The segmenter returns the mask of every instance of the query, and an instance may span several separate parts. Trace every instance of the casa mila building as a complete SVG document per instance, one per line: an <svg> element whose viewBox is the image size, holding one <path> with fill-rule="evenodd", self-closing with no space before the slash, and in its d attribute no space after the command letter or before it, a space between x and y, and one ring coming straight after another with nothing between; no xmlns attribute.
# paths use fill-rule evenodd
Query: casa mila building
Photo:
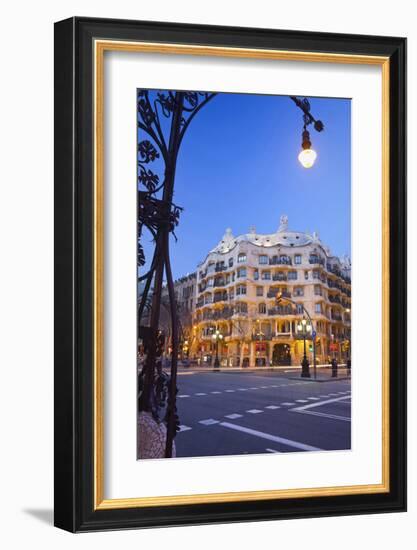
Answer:
<svg viewBox="0 0 417 550"><path fill-rule="evenodd" d="M227 229L221 240L207 255L204 261L197 268L195 284L195 305L193 309L189 356L201 365L212 365L217 353L221 366L242 367L285 365L299 366L303 357L304 337L297 328L307 311L313 323L306 340L307 357L312 362L313 345L312 336L314 332L317 364L324 364L334 357L341 363L350 357L351 340L350 331L351 307L351 266L349 257L334 257L318 235L289 230L287 216L282 216L276 233L259 235L253 227L248 234L234 236L231 229Z"/></svg>

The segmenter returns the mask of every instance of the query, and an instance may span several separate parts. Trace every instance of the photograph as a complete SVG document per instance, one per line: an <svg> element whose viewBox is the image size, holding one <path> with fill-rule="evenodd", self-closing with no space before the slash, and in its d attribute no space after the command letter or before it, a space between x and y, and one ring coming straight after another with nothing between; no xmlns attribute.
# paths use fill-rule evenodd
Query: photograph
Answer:
<svg viewBox="0 0 417 550"><path fill-rule="evenodd" d="M137 89L137 459L182 458L275 453L350 451L351 447L351 379L352 375L351 350L351 98L196 91Z"/></svg>

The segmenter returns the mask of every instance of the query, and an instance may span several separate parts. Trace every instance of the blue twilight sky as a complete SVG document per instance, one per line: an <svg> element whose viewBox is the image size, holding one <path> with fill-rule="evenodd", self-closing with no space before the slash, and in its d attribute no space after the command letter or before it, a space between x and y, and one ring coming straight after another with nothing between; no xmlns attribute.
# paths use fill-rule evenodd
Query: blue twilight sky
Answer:
<svg viewBox="0 0 417 550"><path fill-rule="evenodd" d="M191 123L184 138L178 158L174 203L184 208L176 232L178 241L171 237L171 258L174 277L179 277L195 270L197 265L218 242L227 227L231 227L235 236L249 232L250 226L254 225L258 233L272 233L278 228L280 215L285 213L289 219L289 229L301 231L316 231L335 255L350 254L351 218L351 103L349 99L309 98L312 116L323 121L325 128L320 134L309 126L312 145L319 155L312 169L303 168L296 157L301 149L302 113L288 96L276 96L220 93L199 112ZM151 249L148 236L144 237L145 254L149 257ZM139 140L145 137L139 133Z"/></svg>

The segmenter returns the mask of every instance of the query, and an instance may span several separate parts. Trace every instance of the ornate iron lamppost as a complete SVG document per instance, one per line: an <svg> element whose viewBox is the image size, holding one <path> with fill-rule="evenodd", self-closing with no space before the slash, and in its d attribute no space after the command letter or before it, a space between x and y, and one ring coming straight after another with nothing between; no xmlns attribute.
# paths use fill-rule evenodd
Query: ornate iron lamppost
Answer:
<svg viewBox="0 0 417 550"><path fill-rule="evenodd" d="M215 369L219 369L220 365L219 358L218 349L219 351L219 344L223 339L223 335L217 328L212 336L212 338L215 343L215 356L214 367Z"/></svg>
<svg viewBox="0 0 417 550"><path fill-rule="evenodd" d="M303 353L303 358L301 364L302 368L301 377L306 378L310 378L311 376L310 374L309 363L306 352L306 339L312 332L312 326L304 317L299 324L298 322L297 328L297 332L303 337L303 346L304 344Z"/></svg>

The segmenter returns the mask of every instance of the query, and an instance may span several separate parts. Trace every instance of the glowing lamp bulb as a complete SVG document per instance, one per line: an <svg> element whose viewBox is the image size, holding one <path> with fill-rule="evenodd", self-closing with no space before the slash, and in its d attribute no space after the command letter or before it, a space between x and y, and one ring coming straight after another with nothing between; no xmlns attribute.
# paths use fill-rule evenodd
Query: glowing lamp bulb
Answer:
<svg viewBox="0 0 417 550"><path fill-rule="evenodd" d="M298 156L298 159L301 164L304 168L311 168L314 164L317 157L317 153L312 149L308 148L309 149L303 149Z"/></svg>

